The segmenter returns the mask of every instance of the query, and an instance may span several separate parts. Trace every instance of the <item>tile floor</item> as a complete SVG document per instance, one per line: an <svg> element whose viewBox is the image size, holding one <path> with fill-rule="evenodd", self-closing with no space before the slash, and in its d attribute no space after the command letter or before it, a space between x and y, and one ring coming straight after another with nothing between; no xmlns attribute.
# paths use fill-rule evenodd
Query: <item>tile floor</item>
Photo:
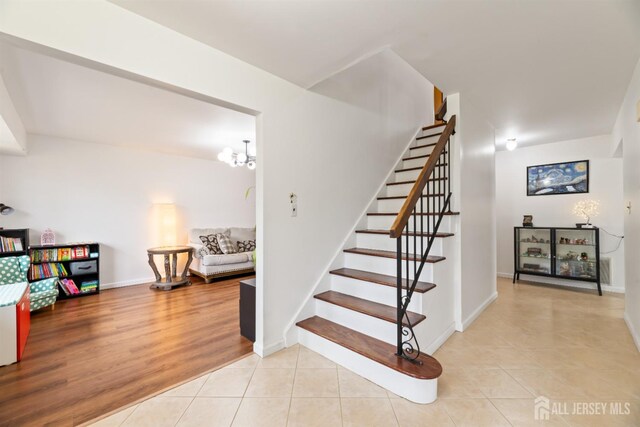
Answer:
<svg viewBox="0 0 640 427"><path fill-rule="evenodd" d="M524 284L513 286L508 280L498 279L499 297L466 332L454 334L434 356L443 364L444 372L439 381L439 400L430 405L417 405L400 398L301 346L293 346L264 359L253 355L99 421L93 426L333 426L520 426L539 425L534 420L534 398L544 395L565 414L553 414L541 425L558 426L640 426L640 356L623 321L624 298L612 295L598 296L594 294ZM611 405L621 402L623 412L629 404L630 413L626 415L588 415L572 414L574 408L586 408L596 402Z"/></svg>

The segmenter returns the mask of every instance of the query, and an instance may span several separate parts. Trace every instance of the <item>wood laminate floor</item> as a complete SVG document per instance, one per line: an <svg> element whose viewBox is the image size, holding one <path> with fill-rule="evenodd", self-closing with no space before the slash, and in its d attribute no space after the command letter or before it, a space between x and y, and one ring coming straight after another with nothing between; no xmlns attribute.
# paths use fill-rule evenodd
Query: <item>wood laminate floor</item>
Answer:
<svg viewBox="0 0 640 427"><path fill-rule="evenodd" d="M21 363L0 367L0 426L70 426L85 422L203 373L251 352L252 343L239 335L239 277L206 285L194 277L192 286L176 288L170 291L151 290L145 285L106 290L99 295L57 302L54 310L45 309L32 314L31 332Z"/></svg>

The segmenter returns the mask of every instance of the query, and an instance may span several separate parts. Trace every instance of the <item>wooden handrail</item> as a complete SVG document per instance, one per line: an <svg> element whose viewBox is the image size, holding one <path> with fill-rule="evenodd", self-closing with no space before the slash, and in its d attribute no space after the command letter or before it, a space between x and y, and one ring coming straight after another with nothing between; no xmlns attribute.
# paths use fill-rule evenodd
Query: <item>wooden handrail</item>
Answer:
<svg viewBox="0 0 640 427"><path fill-rule="evenodd" d="M439 159L445 148L450 137L454 132L456 121L456 117L454 114L450 119L440 137L415 183L404 203L390 230L390 238L396 238L400 237L417 203L423 192L425 186L434 170ZM446 105L446 101L443 105Z"/></svg>
<svg viewBox="0 0 640 427"><path fill-rule="evenodd" d="M443 122L447 112L447 99L445 98L441 105L439 107L435 114L435 118L436 122L441 121L439 122Z"/></svg>

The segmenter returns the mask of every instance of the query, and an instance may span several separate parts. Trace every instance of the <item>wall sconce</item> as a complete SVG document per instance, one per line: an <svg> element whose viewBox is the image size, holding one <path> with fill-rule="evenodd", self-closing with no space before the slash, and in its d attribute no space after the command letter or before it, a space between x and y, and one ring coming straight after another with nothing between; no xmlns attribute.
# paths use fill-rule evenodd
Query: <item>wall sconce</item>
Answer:
<svg viewBox="0 0 640 427"><path fill-rule="evenodd" d="M13 213L14 211L15 210L11 207L4 204L0 203L0 215L9 215Z"/></svg>

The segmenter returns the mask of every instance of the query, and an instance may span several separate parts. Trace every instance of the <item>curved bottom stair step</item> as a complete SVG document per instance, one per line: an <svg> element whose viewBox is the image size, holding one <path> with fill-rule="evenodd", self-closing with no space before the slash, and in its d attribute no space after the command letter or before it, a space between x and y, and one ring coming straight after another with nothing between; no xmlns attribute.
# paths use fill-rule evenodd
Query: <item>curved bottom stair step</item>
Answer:
<svg viewBox="0 0 640 427"><path fill-rule="evenodd" d="M423 364L417 364L395 355L396 348L392 345L317 316L313 316L297 323L297 326L315 334L400 373L417 379L426 380L437 379L442 373L442 367L436 359L426 354L420 355L419 359Z"/></svg>

